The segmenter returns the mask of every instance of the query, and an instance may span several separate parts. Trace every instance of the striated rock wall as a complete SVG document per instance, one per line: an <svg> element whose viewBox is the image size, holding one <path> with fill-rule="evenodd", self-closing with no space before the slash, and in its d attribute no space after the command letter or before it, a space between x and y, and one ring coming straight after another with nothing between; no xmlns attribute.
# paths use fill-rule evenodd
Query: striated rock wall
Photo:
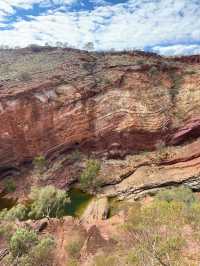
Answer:
<svg viewBox="0 0 200 266"><path fill-rule="evenodd" d="M67 49L45 49L34 54L27 50L19 51L11 56L0 56L4 63L0 68L0 168L1 174L25 162L30 161L38 154L43 154L48 157L60 155L64 150L77 148L88 154L94 153L101 157L109 159L121 159L130 154L136 154L141 151L150 151L157 150L166 145L175 146L184 145L197 139L200 135L200 67L198 59L163 58L159 56L137 52L131 53L90 53ZM23 81L20 76L23 71L27 71L31 76L30 80ZM198 163L199 156L193 160ZM160 173L161 178L166 173Z"/></svg>

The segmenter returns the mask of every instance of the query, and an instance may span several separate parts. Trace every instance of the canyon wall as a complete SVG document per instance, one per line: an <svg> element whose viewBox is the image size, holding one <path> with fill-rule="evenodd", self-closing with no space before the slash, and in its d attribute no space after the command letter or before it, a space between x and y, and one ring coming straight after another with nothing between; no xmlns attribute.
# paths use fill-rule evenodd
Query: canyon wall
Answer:
<svg viewBox="0 0 200 266"><path fill-rule="evenodd" d="M123 160L128 155L135 157L140 153L153 153L159 150L173 148L173 155L163 160L165 167L172 168L177 163L181 163L195 159L198 166L193 176L199 174L199 151L200 145L198 139L200 135L200 69L199 60L184 58L163 58L159 56L139 52L129 53L91 53L69 49L45 49L35 53L25 49L14 52L2 52L0 72L0 166L1 174L10 169L32 160L36 156L43 153L48 159L70 149L78 149L85 153L92 154L108 160ZM184 154L175 151L193 145ZM170 174L160 172L161 177ZM182 170L181 175L184 179L184 171Z"/></svg>

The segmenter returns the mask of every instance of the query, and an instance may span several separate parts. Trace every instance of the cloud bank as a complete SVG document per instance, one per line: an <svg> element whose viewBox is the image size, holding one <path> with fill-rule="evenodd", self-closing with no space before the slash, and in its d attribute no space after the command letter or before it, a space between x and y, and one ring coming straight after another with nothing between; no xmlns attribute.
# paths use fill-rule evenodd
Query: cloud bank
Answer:
<svg viewBox="0 0 200 266"><path fill-rule="evenodd" d="M41 44L48 43L52 45L58 42L66 42L71 46L79 48L83 48L86 42L93 42L96 50L105 50L113 48L116 50L127 49L140 49L148 51L153 51L165 55L195 54L200 52L200 1L194 0L137 0L121 1L91 0L89 1L67 0L1 0L0 5L0 45L23 46L33 43Z"/></svg>

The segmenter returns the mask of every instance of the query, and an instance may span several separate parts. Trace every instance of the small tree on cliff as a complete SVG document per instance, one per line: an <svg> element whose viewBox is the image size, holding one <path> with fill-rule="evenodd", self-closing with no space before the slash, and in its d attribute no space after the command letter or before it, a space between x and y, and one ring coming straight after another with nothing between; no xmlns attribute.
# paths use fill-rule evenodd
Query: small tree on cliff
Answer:
<svg viewBox="0 0 200 266"><path fill-rule="evenodd" d="M86 162L86 166L82 173L80 177L80 183L82 188L85 189L95 189L95 190L99 187L101 183L99 179L97 179L98 174L101 168L100 162L96 160L91 159Z"/></svg>
<svg viewBox="0 0 200 266"><path fill-rule="evenodd" d="M94 50L94 46L93 42L89 42L84 45L84 49L90 51Z"/></svg>
<svg viewBox="0 0 200 266"><path fill-rule="evenodd" d="M31 210L29 214L29 216L33 218L38 219L45 217L61 217L64 215L65 211L66 204L69 202L69 199L66 192L63 190L58 189L53 186L50 185L42 188L34 187L31 190L30 196L29 196L32 202L31 206Z"/></svg>

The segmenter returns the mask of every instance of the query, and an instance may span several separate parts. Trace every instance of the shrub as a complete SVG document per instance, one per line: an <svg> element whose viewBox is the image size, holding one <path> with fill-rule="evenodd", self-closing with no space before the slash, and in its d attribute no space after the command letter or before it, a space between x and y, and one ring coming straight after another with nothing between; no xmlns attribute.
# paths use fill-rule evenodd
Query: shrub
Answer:
<svg viewBox="0 0 200 266"><path fill-rule="evenodd" d="M21 81L30 81L32 78L30 74L31 73L26 72L22 72L21 74L20 72L19 79Z"/></svg>
<svg viewBox="0 0 200 266"><path fill-rule="evenodd" d="M74 240L70 242L66 247L66 249L70 257L77 259L80 255L80 251L82 247L82 242L79 240Z"/></svg>
<svg viewBox="0 0 200 266"><path fill-rule="evenodd" d="M31 192L29 196L32 202L31 207L30 205L31 212L30 210L29 216L35 219L39 219L45 217L58 217L58 218L64 215L65 211L66 204L69 202L69 197L68 199L67 194L65 191L58 189L53 186L50 185L42 188L35 187L31 189Z"/></svg>
<svg viewBox="0 0 200 266"><path fill-rule="evenodd" d="M137 65L144 65L146 63L144 59L138 59L136 62Z"/></svg>
<svg viewBox="0 0 200 266"><path fill-rule="evenodd" d="M28 216L28 208L22 204L17 204L17 205L13 207L9 210L5 212L4 219L7 220L13 220L17 219L21 221L26 219Z"/></svg>
<svg viewBox="0 0 200 266"><path fill-rule="evenodd" d="M46 160L44 156L43 155L39 155L35 157L33 161L34 168L40 172L41 174L46 168Z"/></svg>
<svg viewBox="0 0 200 266"><path fill-rule="evenodd" d="M80 265L77 259L71 258L69 258L67 262L66 266L76 266Z"/></svg>
<svg viewBox="0 0 200 266"><path fill-rule="evenodd" d="M100 255L101 254L97 255L94 257L94 261L93 266L111 266L124 265L120 263L119 262L119 261L117 257L111 255L109 256L104 254Z"/></svg>
<svg viewBox="0 0 200 266"><path fill-rule="evenodd" d="M196 197L190 188L189 188L182 186L181 187L169 189L164 189L166 190L160 191L157 195L157 199L162 200L169 202L175 201L180 202L182 202L188 205L190 205L196 201Z"/></svg>
<svg viewBox="0 0 200 266"><path fill-rule="evenodd" d="M79 150L77 149L75 150L71 153L72 154L67 155L67 159L69 159L69 160L74 162L75 161L79 161L81 158L81 154Z"/></svg>
<svg viewBox="0 0 200 266"><path fill-rule="evenodd" d="M14 258L15 257L19 257L23 255L23 254L27 254L34 245L38 243L38 239L36 233L33 231L29 231L25 229L21 228L19 229L17 229L17 230L11 238L10 243L10 250Z"/></svg>
<svg viewBox="0 0 200 266"><path fill-rule="evenodd" d="M9 223L5 224L1 224L0 229L0 238L3 239L3 238L7 240L11 240L10 239L12 236L13 226Z"/></svg>
<svg viewBox="0 0 200 266"><path fill-rule="evenodd" d="M149 70L150 77L151 76L157 75L159 71L157 67L156 66L152 66Z"/></svg>
<svg viewBox="0 0 200 266"><path fill-rule="evenodd" d="M49 266L53 264L52 259L53 261L53 250L55 246L55 242L53 238L49 237L46 237L39 241L39 243L35 246L33 247L30 253L30 256L32 264L30 265L35 266L37 266L42 265L40 266L46 265L44 266Z"/></svg>
<svg viewBox="0 0 200 266"><path fill-rule="evenodd" d="M97 176L101 168L100 163L100 162L96 160L91 159L89 160L88 160L86 164L86 168L83 171L80 177L80 183L82 188L85 189L91 188L92 189L97 189L100 185L101 184L100 180L97 179Z"/></svg>
<svg viewBox="0 0 200 266"><path fill-rule="evenodd" d="M45 47L35 44L31 44L27 47L31 49L31 51L35 53L40 52L45 49L43 48Z"/></svg>
<svg viewBox="0 0 200 266"><path fill-rule="evenodd" d="M176 262L179 261L180 256L182 248L185 246L185 242L182 236L181 231L182 226L185 221L184 217L184 213L185 203L181 202L171 201L172 202L165 201L161 201L157 199L150 204L136 210L136 214L134 208L130 212L125 229L128 233L129 240L132 243L133 247L127 259L134 261L133 265L148 265L148 261L152 261L152 265L172 265L170 264L176 265Z"/></svg>
<svg viewBox="0 0 200 266"><path fill-rule="evenodd" d="M13 192L16 190L16 185L14 180L10 179L9 179L5 181L4 184L5 191L8 193Z"/></svg>
<svg viewBox="0 0 200 266"><path fill-rule="evenodd" d="M49 266L53 265L53 249L55 245L54 239L50 236L43 238L39 241L37 234L33 231L20 228L14 233L10 240L9 247L10 245L10 252L11 252L9 256L6 260L6 265L16 265L16 261L18 266Z"/></svg>

